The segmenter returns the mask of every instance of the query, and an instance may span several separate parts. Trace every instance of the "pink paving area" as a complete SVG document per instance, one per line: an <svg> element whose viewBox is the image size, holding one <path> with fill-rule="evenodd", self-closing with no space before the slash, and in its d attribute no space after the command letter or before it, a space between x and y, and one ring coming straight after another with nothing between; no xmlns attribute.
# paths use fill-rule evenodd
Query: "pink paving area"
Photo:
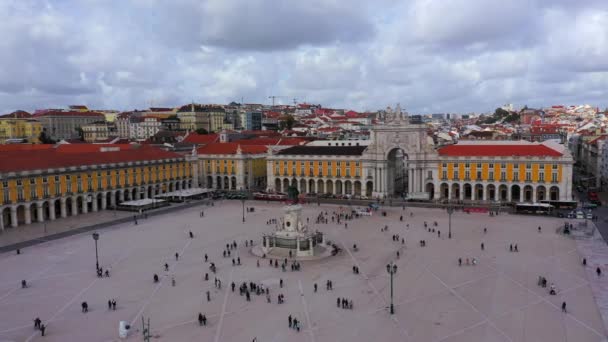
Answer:
<svg viewBox="0 0 608 342"><path fill-rule="evenodd" d="M596 284L587 280L596 276L581 265L576 241L556 234L562 220L543 217L454 213L452 217L453 239L447 239L447 214L442 210L389 208L387 217L377 215L350 221L346 230L343 224L312 224L312 229L322 230L330 240L343 246L344 251L337 256L315 261L304 261L300 272L282 272L263 261L256 267L257 258L244 245L245 239L260 242L261 233L272 230L265 221L282 216L281 204L247 202L257 209L247 215L246 224L241 223L241 203L226 201L211 207L203 206L140 221L139 225L128 224L100 231L99 250L101 266L111 270L111 278L95 277L95 245L90 234L78 235L24 249L22 255L0 254L0 341L118 341L118 321L123 320L134 324L129 340L141 341L141 317L150 318L154 341L301 341L434 341L459 342L482 341L605 341L606 331L594 296ZM269 287L273 303L268 304L264 296L253 296L249 303L238 292L238 284L252 281ZM394 287L395 315L389 315L390 283L385 265L393 260L398 266ZM222 280L222 289L215 288L212 273L208 282L203 279L208 267L202 258L206 252L219 269L217 277ZM237 254L244 265L232 267L231 259L221 257L225 245L234 240L238 242ZM313 220L321 210L333 213L339 206L304 205L304 216ZM555 297L536 285L540 274L556 285L558 293ZM45 338L32 328L34 317L40 317L48 328ZM354 302L353 311L336 307L337 297L346 297ZM302 322L302 331L298 332L288 328L287 318L290 314ZM442 237L423 228L425 222L437 221ZM458 266L458 257L479 260L476 266ZM195 319L200 311L208 317L208 325L200 328ZM106 301L111 298L117 299L117 311L108 311ZM79 311L81 301L88 301L90 311L84 314ZM391 240L394 233L406 239L405 245ZM276 295L285 294L286 304L276 304ZM325 290L326 280L333 280L334 291ZM518 244L519 252L508 252L510 243ZM26 289L20 289L21 278L32 284ZM608 263L595 254L588 261ZM156 272L161 278L160 284L153 284L152 277ZM568 313L561 313L562 301L567 301ZM231 293L229 283L237 282L237 291ZM360 274L352 274L353 265L359 266ZM427 247L420 247L418 241L427 240ZM163 270L164 262L170 264L168 273ZM314 283L319 284L319 292L313 293ZM206 301L206 291L210 291L211 301ZM188 237L189 230L195 234L194 240ZM181 255L177 262L174 256L177 251ZM379 231L387 224L388 232ZM173 276L177 286L170 285ZM280 278L285 286L279 289Z"/></svg>

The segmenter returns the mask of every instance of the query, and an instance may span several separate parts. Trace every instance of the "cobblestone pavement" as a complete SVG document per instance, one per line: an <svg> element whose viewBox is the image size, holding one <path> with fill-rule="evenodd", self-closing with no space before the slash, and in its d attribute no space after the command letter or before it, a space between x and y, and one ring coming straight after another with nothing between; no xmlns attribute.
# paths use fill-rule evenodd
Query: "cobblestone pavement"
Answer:
<svg viewBox="0 0 608 342"><path fill-rule="evenodd" d="M602 341L607 333L594 296L596 277L590 267L581 266L580 242L555 234L563 220L544 217L453 213L452 218L453 239L447 239L447 213L438 209L416 209L387 208L388 216L375 215L350 221L346 230L343 224L310 224L345 249L340 255L316 261L304 261L300 272L283 272L258 259L244 245L245 239L260 242L261 233L273 229L265 224L269 218L282 216L281 205L247 201L257 209L247 215L246 223L241 223L241 203L227 201L213 207L201 206L143 220L137 225L125 223L100 231L99 246L100 265L111 272L111 278L97 278L95 274L95 244L89 232L25 248L20 256L10 252L0 255L0 341L29 341L42 339L33 326L33 319L39 316L48 328L44 341L118 341L118 321L125 320L133 325L130 340L141 341L141 317L150 318L154 341L250 341L257 337L258 341ZM250 302L238 294L238 284L251 281L269 286L272 302L267 304L265 296L253 296ZM391 316L387 309L390 302L390 279L385 267L392 260L399 266L394 281L395 314ZM312 221L321 210L331 212L340 210L339 205L304 205L304 216ZM231 258L221 257L225 244L236 240L239 247L231 252L241 258L242 266L232 266ZM556 297L537 285L539 275L545 277L558 288ZM353 300L354 310L337 308L336 301L338 297ZM302 331L289 330L287 318L290 314L301 322ZM423 221L437 221L441 236L423 228ZM212 274L203 258L205 253L218 267L217 275ZM199 327L196 319L199 311L208 317L207 327ZM597 251L587 262L606 264ZM107 300L117 299L117 311L107 310ZM391 240L393 233L406 238L405 245ZM285 294L286 303L278 305L275 299L279 293ZM89 313L82 314L80 305L85 300L89 305ZM326 291L326 280L333 280L334 290ZM222 280L221 290L214 286L214 276ZM509 252L509 244L517 244L519 252ZM30 286L23 290L19 284L25 278ZM477 265L466 265L466 258L477 260ZM561 303L565 301L569 312L562 314ZM159 274L161 281L153 284L153 274ZM237 283L237 291L232 293L229 283ZM359 266L360 274L353 274L352 266ZM426 247L420 247L419 240L426 240ZM209 273L210 281L204 281L204 273ZM315 283L320 287L317 293L312 290ZM463 258L463 266L458 266L458 257ZM188 231L194 232L194 240L188 237ZM379 231L387 224L388 232ZM170 271L163 270L166 262Z"/></svg>

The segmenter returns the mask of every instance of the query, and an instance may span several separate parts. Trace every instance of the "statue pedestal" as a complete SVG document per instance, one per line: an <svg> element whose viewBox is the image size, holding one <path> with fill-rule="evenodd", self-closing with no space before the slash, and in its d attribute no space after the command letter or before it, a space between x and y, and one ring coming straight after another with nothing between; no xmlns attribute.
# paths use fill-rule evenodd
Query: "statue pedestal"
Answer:
<svg viewBox="0 0 608 342"><path fill-rule="evenodd" d="M276 231L269 233L263 235L261 246L252 248L252 252L258 256L265 255L269 257L280 258L289 257L290 253L292 258L313 258L318 255L324 255L327 249L325 245L325 238L321 232L309 232L307 227L303 222L301 218L302 208L299 204L284 206L285 216L278 225Z"/></svg>

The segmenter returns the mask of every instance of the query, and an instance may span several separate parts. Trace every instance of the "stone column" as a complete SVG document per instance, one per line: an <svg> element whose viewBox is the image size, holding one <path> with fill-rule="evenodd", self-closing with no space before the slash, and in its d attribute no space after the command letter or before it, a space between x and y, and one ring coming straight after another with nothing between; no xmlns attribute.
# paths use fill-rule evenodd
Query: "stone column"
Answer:
<svg viewBox="0 0 608 342"><path fill-rule="evenodd" d="M75 216L79 214L78 211L77 202L77 198L75 195L72 199L72 216Z"/></svg>
<svg viewBox="0 0 608 342"><path fill-rule="evenodd" d="M120 191L119 196L119 202L123 202L125 197L125 191L123 190L124 191Z"/></svg>
<svg viewBox="0 0 608 342"><path fill-rule="evenodd" d="M4 231L4 215L0 213L0 231ZM2 211L3 213L3 210Z"/></svg>
<svg viewBox="0 0 608 342"><path fill-rule="evenodd" d="M25 224L31 224L31 204L29 204L25 206Z"/></svg>
<svg viewBox="0 0 608 342"><path fill-rule="evenodd" d="M116 193L117 192L113 191L111 193L110 201L110 205L111 207L115 207L116 205Z"/></svg>
<svg viewBox="0 0 608 342"><path fill-rule="evenodd" d="M532 188L532 202L535 203L537 202L537 192L535 188Z"/></svg>
<svg viewBox="0 0 608 342"><path fill-rule="evenodd" d="M361 182L361 194L359 195L364 196L366 196L367 190L367 189L366 185L367 181L363 179ZM317 192L318 194L318 190L317 188Z"/></svg>
<svg viewBox="0 0 608 342"><path fill-rule="evenodd" d="M66 218L67 216L67 208L66 203L67 199L63 197L60 200L60 206L61 218Z"/></svg>
<svg viewBox="0 0 608 342"><path fill-rule="evenodd" d="M37 209L37 221L40 222L44 222L43 207L43 202L38 202L36 203Z"/></svg>
<svg viewBox="0 0 608 342"><path fill-rule="evenodd" d="M83 197L82 205L83 203L82 209L82 213L84 214L88 213L88 201L87 197Z"/></svg>
<svg viewBox="0 0 608 342"><path fill-rule="evenodd" d="M415 191L413 185L413 170L409 169L407 170L408 184L408 190L407 188L408 193L411 193Z"/></svg>
<svg viewBox="0 0 608 342"><path fill-rule="evenodd" d="M17 212L17 208L14 206L13 205L10 209L11 213L11 227L15 228L18 227L18 221Z"/></svg>
<svg viewBox="0 0 608 342"><path fill-rule="evenodd" d="M464 187L462 183L460 181L459 186L459 200L464 200Z"/></svg>
<svg viewBox="0 0 608 342"><path fill-rule="evenodd" d="M450 200L452 199L452 184L448 183L448 195L447 199Z"/></svg>
<svg viewBox="0 0 608 342"><path fill-rule="evenodd" d="M101 208L102 210L106 210L107 206L107 194L105 191L103 194L102 192L102 197Z"/></svg>
<svg viewBox="0 0 608 342"><path fill-rule="evenodd" d="M133 199L138 200L140 199L140 191L139 186L137 189L136 187L135 194L135 198Z"/></svg>
<svg viewBox="0 0 608 342"><path fill-rule="evenodd" d="M483 187L483 201L487 201L488 200L488 196L489 188L490 187L487 186Z"/></svg>
<svg viewBox="0 0 608 342"><path fill-rule="evenodd" d="M55 200L52 200L49 205L49 219L52 221L56 219L56 218L55 209L56 211L55 204Z"/></svg>
<svg viewBox="0 0 608 342"><path fill-rule="evenodd" d="M92 210L93 212L97 212L98 210L97 194L95 194L93 198L92 206Z"/></svg>

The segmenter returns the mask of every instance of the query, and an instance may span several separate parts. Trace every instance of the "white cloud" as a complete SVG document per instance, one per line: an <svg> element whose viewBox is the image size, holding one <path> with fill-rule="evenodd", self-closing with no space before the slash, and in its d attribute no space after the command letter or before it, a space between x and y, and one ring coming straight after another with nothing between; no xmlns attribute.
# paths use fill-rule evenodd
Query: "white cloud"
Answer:
<svg viewBox="0 0 608 342"><path fill-rule="evenodd" d="M177 106L190 101L224 103L242 98L247 102L269 103L268 95L283 95L335 107L374 110L400 101L410 112L438 111L451 112L486 111L507 102L531 106L583 102L605 107L608 85L608 3L600 0L578 1L515 0L507 1L468 0L356 1L315 0L299 2L212 0L202 2L198 0L134 0L109 3L101 0L49 0L45 1L0 1L0 111L65 106L79 102L95 107L123 109L143 108L150 105Z"/></svg>

